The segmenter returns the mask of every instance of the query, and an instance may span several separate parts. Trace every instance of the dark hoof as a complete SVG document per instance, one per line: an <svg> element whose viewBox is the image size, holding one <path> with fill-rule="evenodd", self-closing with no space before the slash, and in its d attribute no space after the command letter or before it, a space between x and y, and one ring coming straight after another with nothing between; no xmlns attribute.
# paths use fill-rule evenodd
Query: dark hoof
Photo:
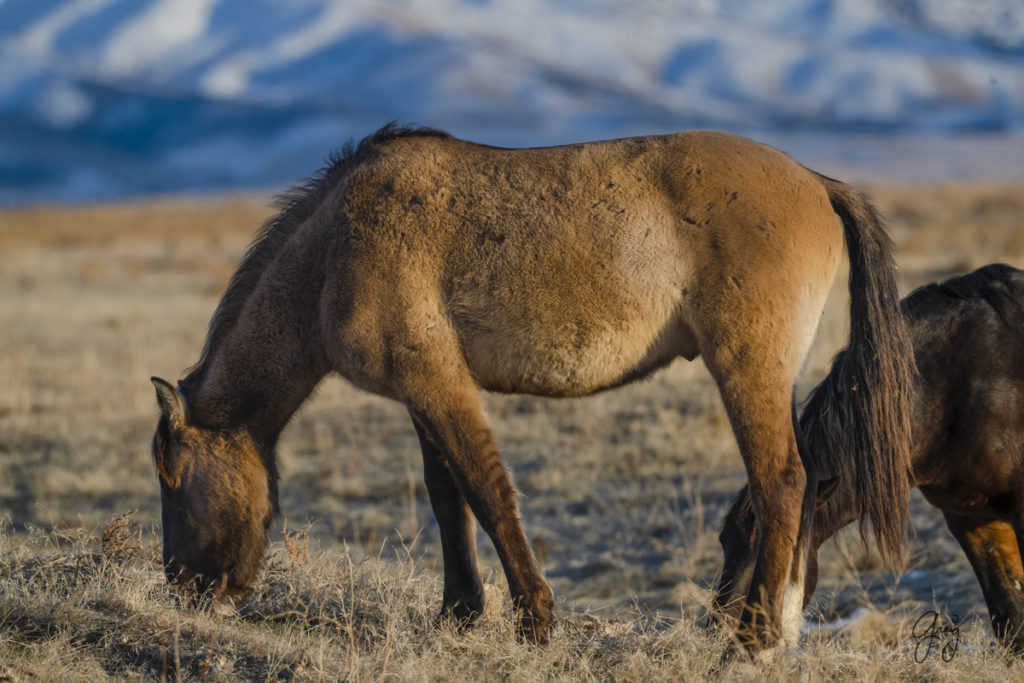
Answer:
<svg viewBox="0 0 1024 683"><path fill-rule="evenodd" d="M550 614L546 620L540 620L536 618L521 618L517 632L517 636L520 641L530 644L543 646L549 644L549 629L552 624L552 620Z"/></svg>
<svg viewBox="0 0 1024 683"><path fill-rule="evenodd" d="M539 645L546 645L549 641L549 631L553 623L552 605L546 600L531 609L521 608L519 612L519 623L517 631L518 638L522 642ZM553 597L549 602L553 603Z"/></svg>
<svg viewBox="0 0 1024 683"><path fill-rule="evenodd" d="M484 605L484 599L482 594L473 598L446 603L442 607L436 621L438 625L445 624L451 624L458 633L462 633L473 625L482 613Z"/></svg>

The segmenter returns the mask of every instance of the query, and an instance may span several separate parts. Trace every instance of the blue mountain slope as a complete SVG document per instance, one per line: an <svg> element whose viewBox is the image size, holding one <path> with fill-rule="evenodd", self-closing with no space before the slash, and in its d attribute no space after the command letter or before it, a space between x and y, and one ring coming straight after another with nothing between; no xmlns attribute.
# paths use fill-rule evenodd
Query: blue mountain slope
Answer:
<svg viewBox="0 0 1024 683"><path fill-rule="evenodd" d="M945 177L977 172L1024 177L1024 162L1014 163L1024 137L1024 4L1017 0L737 0L719 3L648 0L642 2L507 0L306 0L284 3L267 0L0 0L0 203L84 200L159 192L277 188L314 170L331 149L392 119L430 125L491 144L535 145L705 127L731 130L781 145L809 163L855 163L867 155L875 169ZM935 142L963 135L1006 138L1005 155L993 158L987 141L965 165L963 140L946 166ZM886 152L895 148L923 153L917 166Z"/></svg>

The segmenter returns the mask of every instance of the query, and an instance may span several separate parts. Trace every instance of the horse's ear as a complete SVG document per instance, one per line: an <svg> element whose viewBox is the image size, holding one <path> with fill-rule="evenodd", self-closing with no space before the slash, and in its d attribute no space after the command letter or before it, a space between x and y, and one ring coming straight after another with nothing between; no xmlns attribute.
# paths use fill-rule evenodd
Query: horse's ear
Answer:
<svg viewBox="0 0 1024 683"><path fill-rule="evenodd" d="M815 507L816 512L823 508L828 501L837 490L841 479L837 476L819 482L817 497Z"/></svg>
<svg viewBox="0 0 1024 683"><path fill-rule="evenodd" d="M178 389L165 380L152 376L151 380L155 387L158 404L163 414L168 420L172 427L182 427L186 422L186 408L184 398Z"/></svg>

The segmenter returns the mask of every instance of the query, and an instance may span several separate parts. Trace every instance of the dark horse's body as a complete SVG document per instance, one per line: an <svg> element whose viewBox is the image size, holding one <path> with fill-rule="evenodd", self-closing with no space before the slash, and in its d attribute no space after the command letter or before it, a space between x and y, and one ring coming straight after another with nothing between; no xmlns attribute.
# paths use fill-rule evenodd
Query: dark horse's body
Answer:
<svg viewBox="0 0 1024 683"><path fill-rule="evenodd" d="M1001 265L990 265L964 276L919 288L901 303L910 330L920 374L914 390L912 480L930 503L939 508L978 576L997 636L1012 649L1024 652L1024 571L1021 558L1024 545L1024 271ZM817 582L816 549L835 532L860 516L856 491L847 483L847 454L837 436L845 427L847 389L838 380L846 359L845 352L836 358L831 374L815 389L801 417L801 425L823 481L837 477L829 495L821 500L815 516L804 598L806 605ZM725 565L715 602L728 614L736 611L730 604L740 592L752 565L757 532L746 489L742 490L727 515L720 538L725 551Z"/></svg>

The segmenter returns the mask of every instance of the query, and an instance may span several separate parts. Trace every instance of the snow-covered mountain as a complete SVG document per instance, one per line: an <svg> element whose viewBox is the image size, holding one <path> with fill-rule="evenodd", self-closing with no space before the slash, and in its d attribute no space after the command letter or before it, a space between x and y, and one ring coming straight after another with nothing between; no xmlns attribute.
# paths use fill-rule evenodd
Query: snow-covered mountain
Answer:
<svg viewBox="0 0 1024 683"><path fill-rule="evenodd" d="M0 0L0 203L90 199L160 192L278 188L315 170L330 150L393 119L438 127L463 137L500 145L535 145L708 127L747 134L786 148L804 162L877 166L880 174L1024 175L1024 1L1008 0L358 0Z"/></svg>

